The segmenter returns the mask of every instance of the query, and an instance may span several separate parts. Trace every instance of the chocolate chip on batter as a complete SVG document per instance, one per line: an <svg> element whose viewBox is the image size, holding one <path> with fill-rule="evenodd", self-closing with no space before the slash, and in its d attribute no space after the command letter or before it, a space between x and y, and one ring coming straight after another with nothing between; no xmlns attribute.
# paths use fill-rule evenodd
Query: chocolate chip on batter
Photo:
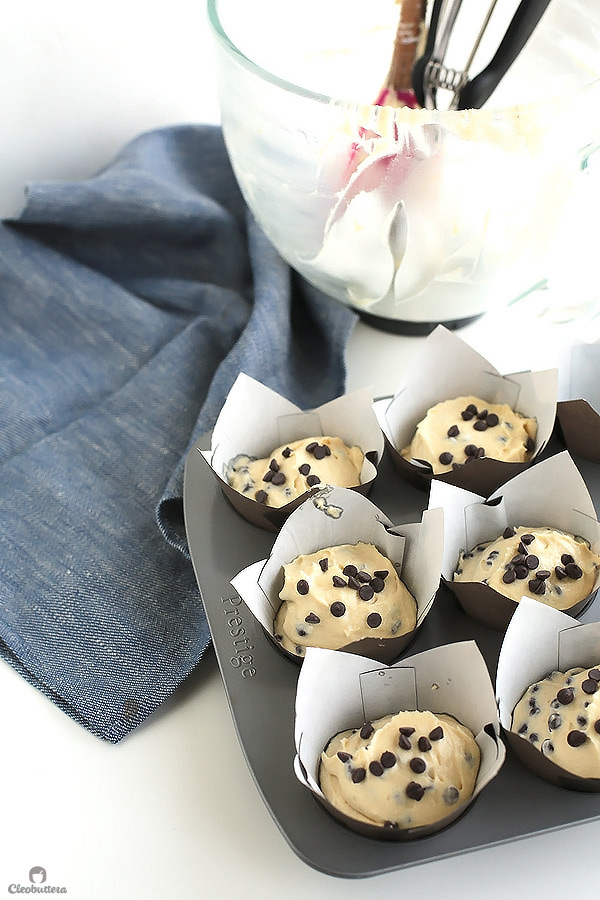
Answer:
<svg viewBox="0 0 600 900"><path fill-rule="evenodd" d="M582 578L583 572L579 565L578 566L575 562L566 564L565 569L566 573L568 577L573 579L577 579Z"/></svg>
<svg viewBox="0 0 600 900"><path fill-rule="evenodd" d="M431 750L431 743L429 739L425 736L421 736L418 740L418 746L422 753Z"/></svg>
<svg viewBox="0 0 600 900"><path fill-rule="evenodd" d="M337 575L333 575L332 578L332 583L334 587L346 587L347 583L344 579Z"/></svg>
<svg viewBox="0 0 600 900"><path fill-rule="evenodd" d="M270 469L274 472L278 472L280 467L276 459L275 460L274 458L270 460L269 465L269 469Z"/></svg>
<svg viewBox="0 0 600 900"><path fill-rule="evenodd" d="M367 618L367 625L371 628L376 628L380 626L382 621L382 617L379 613L373 612Z"/></svg>
<svg viewBox="0 0 600 900"><path fill-rule="evenodd" d="M357 573L357 578L359 582L366 584L370 583L371 579L371 575L367 572L362 570Z"/></svg>
<svg viewBox="0 0 600 900"><path fill-rule="evenodd" d="M425 789L419 784L411 780L406 787L405 792L408 797L416 801L420 801L424 795Z"/></svg>
<svg viewBox="0 0 600 900"><path fill-rule="evenodd" d="M453 458L453 454L447 451L440 453L438 458L440 463L443 465L448 465L452 462Z"/></svg>
<svg viewBox="0 0 600 900"><path fill-rule="evenodd" d="M320 477L315 474L311 474L306 478L307 486L312 487L320 483L321 480Z"/></svg>
<svg viewBox="0 0 600 900"><path fill-rule="evenodd" d="M507 526L504 531L502 536L504 539L508 539L511 537L515 536L516 532L515 531L511 526Z"/></svg>
<svg viewBox="0 0 600 900"><path fill-rule="evenodd" d="M266 491L262 490L260 490L256 492L255 496L255 500L260 503L265 503L267 499L267 495Z"/></svg>
<svg viewBox="0 0 600 900"><path fill-rule="evenodd" d="M464 452L467 457L471 457L475 455L477 451L477 446L474 444L470 443L465 446L464 451Z"/></svg>
<svg viewBox="0 0 600 900"><path fill-rule="evenodd" d="M303 637L307 635L307 632L302 627L297 625L296 627L296 631L298 635L298 636Z"/></svg>
<svg viewBox="0 0 600 900"><path fill-rule="evenodd" d="M563 705L567 705L573 702L575 698L575 693L573 687L566 687L561 689L557 692L556 699Z"/></svg>
<svg viewBox="0 0 600 900"><path fill-rule="evenodd" d="M347 576L356 576L358 571L357 567L352 564L347 564L342 570L343 574Z"/></svg>
<svg viewBox="0 0 600 900"><path fill-rule="evenodd" d="M522 552L521 552L516 554L516 555L512 557L511 562L514 566L522 565L526 563L527 554Z"/></svg>
<svg viewBox="0 0 600 900"><path fill-rule="evenodd" d="M305 449L307 453L313 454L315 449L318 445L318 441L313 441L306 445Z"/></svg>
<svg viewBox="0 0 600 900"><path fill-rule="evenodd" d="M351 777L352 781L356 784L362 782L366 775L366 770L362 767L358 767L351 770Z"/></svg>
<svg viewBox="0 0 600 900"><path fill-rule="evenodd" d="M379 578L383 580L388 576L389 572L389 570L378 570L374 571L374 577Z"/></svg>
<svg viewBox="0 0 600 900"><path fill-rule="evenodd" d="M318 615L312 612L310 612L305 618L305 622L309 624L319 624L321 620L320 619Z"/></svg>
<svg viewBox="0 0 600 900"><path fill-rule="evenodd" d="M321 460L327 456L327 448L323 445L317 445L313 452L314 458L320 460Z"/></svg>
<svg viewBox="0 0 600 900"><path fill-rule="evenodd" d="M372 760L369 765L369 770L373 776L379 777L383 775L384 771L384 767L379 760Z"/></svg>
<svg viewBox="0 0 600 900"><path fill-rule="evenodd" d="M285 483L286 477L284 473L280 471L274 472L271 480L273 485L279 486Z"/></svg>
<svg viewBox="0 0 600 900"><path fill-rule="evenodd" d="M578 747L582 745L586 742L587 738L584 732L577 730L573 730L568 733L567 738L567 743L572 747Z"/></svg>
<svg viewBox="0 0 600 900"><path fill-rule="evenodd" d="M570 554L562 554L561 557L561 563L565 566L570 563L572 563L575 561L572 555Z"/></svg>
<svg viewBox="0 0 600 900"><path fill-rule="evenodd" d="M305 579L300 579L297 583L296 588L297 592L302 595L308 594L309 590L309 582Z"/></svg>
<svg viewBox="0 0 600 900"><path fill-rule="evenodd" d="M411 749L412 745L407 735L401 733L399 737L398 744L401 748L406 750Z"/></svg>
<svg viewBox="0 0 600 900"><path fill-rule="evenodd" d="M543 580L547 579L551 576L551 572L548 570L538 570L536 573L536 578Z"/></svg>
<svg viewBox="0 0 600 900"><path fill-rule="evenodd" d="M371 722L365 722L362 726L360 730L360 736L363 740L367 740L374 732L374 727Z"/></svg>
<svg viewBox="0 0 600 900"><path fill-rule="evenodd" d="M486 422L485 419L477 419L477 420L473 425L474 430L479 431L483 431L487 430L488 427Z"/></svg>
<svg viewBox="0 0 600 900"><path fill-rule="evenodd" d="M393 767L397 762L396 756L393 752L389 751L384 751L381 756L380 760L383 767L388 769Z"/></svg>
<svg viewBox="0 0 600 900"><path fill-rule="evenodd" d="M600 682L600 669L596 668L592 668L594 669L590 669L588 673L588 677L591 678L596 681Z"/></svg>
<svg viewBox="0 0 600 900"><path fill-rule="evenodd" d="M361 586L360 583L354 575L350 575L348 578L348 586L354 590L358 591Z"/></svg>
<svg viewBox="0 0 600 900"><path fill-rule="evenodd" d="M542 743L541 748L541 752L545 755L549 755L554 752L554 745L549 739L545 739Z"/></svg>
<svg viewBox="0 0 600 900"><path fill-rule="evenodd" d="M377 593L381 592L385 586L383 579L376 576L371 579L370 585L374 592Z"/></svg>
<svg viewBox="0 0 600 900"><path fill-rule="evenodd" d="M346 610L345 604L340 601L334 601L330 607L330 611L333 616L337 618L341 617L345 614Z"/></svg>
<svg viewBox="0 0 600 900"><path fill-rule="evenodd" d="M535 539L534 535L530 533L525 533L527 534L522 534L520 540L523 544L527 546L532 543Z"/></svg>
<svg viewBox="0 0 600 900"><path fill-rule="evenodd" d="M454 424L448 429L447 434L447 436L451 438L455 437L459 434L459 430L458 425Z"/></svg>
<svg viewBox="0 0 600 900"><path fill-rule="evenodd" d="M290 447L287 447L282 450L282 457L287 458L291 457L292 451Z"/></svg>
<svg viewBox="0 0 600 900"><path fill-rule="evenodd" d="M535 554L531 554L526 557L525 564L530 571L537 568L539 565L539 559Z"/></svg>
<svg viewBox="0 0 600 900"><path fill-rule="evenodd" d="M487 414L486 419L486 423L488 427L493 427L497 426L499 422L499 418L497 414L492 412Z"/></svg>
<svg viewBox="0 0 600 900"><path fill-rule="evenodd" d="M410 736L415 733L415 728L411 726L400 726L399 728L399 732L404 735L409 736Z"/></svg>
<svg viewBox="0 0 600 900"><path fill-rule="evenodd" d="M425 760L419 757L414 757L409 763L411 770L417 774L422 774L426 770L427 766Z"/></svg>
<svg viewBox="0 0 600 900"><path fill-rule="evenodd" d="M310 471L310 464L306 463L302 464L298 467L298 469L299 473L304 476L308 475Z"/></svg>
<svg viewBox="0 0 600 900"><path fill-rule="evenodd" d="M271 482L275 473L270 469L268 469L262 478L262 481L267 482Z"/></svg>
<svg viewBox="0 0 600 900"><path fill-rule="evenodd" d="M338 751L337 756L340 760L340 761L344 763L352 759L352 755L350 753L342 751Z"/></svg>
<svg viewBox="0 0 600 900"><path fill-rule="evenodd" d="M516 579L516 574L513 568L507 568L503 575L502 579L505 584L509 584L513 583Z"/></svg>
<svg viewBox="0 0 600 900"><path fill-rule="evenodd" d="M444 733L442 726L436 726L429 734L429 739L432 741L437 741L443 739Z"/></svg>
<svg viewBox="0 0 600 900"><path fill-rule="evenodd" d="M544 580L536 578L532 579L528 582L528 587L530 592L536 595L543 595L545 592L545 584Z"/></svg>
<svg viewBox="0 0 600 900"><path fill-rule="evenodd" d="M329 561L327 557L325 557L320 560L319 561L319 565L322 571L325 572L328 570L329 565Z"/></svg>
<svg viewBox="0 0 600 900"><path fill-rule="evenodd" d="M523 723L518 730L519 735L520 734L524 734L528 731L528 727L527 723Z"/></svg>
<svg viewBox="0 0 600 900"><path fill-rule="evenodd" d="M583 681L581 685L582 690L587 694L592 694L596 692L600 688L600 684L594 679L588 678Z"/></svg>
<svg viewBox="0 0 600 900"><path fill-rule="evenodd" d="M529 571L526 565L517 565L514 570L517 578L523 580L528 577Z"/></svg>
<svg viewBox="0 0 600 900"><path fill-rule="evenodd" d="M548 719L548 726L549 730L555 730L559 728L562 724L562 717L557 713L551 713Z"/></svg>
<svg viewBox="0 0 600 900"><path fill-rule="evenodd" d="M559 580L561 580L567 577L567 574L565 569L562 565L559 565L555 566L554 572L556 576Z"/></svg>
<svg viewBox="0 0 600 900"><path fill-rule="evenodd" d="M598 719L594 724L594 730L598 733L600 733L600 719Z"/></svg>
<svg viewBox="0 0 600 900"><path fill-rule="evenodd" d="M365 601L371 600L375 593L370 584L364 584L359 587L358 593L361 599Z"/></svg>

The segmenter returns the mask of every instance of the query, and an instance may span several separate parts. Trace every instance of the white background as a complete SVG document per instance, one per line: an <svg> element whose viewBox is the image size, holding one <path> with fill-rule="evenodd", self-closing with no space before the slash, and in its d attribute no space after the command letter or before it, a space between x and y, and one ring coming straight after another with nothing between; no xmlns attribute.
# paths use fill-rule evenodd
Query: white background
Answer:
<svg viewBox="0 0 600 900"><path fill-rule="evenodd" d="M392 896L471 898L499 898L511 893L533 900L549 900L593 889L600 824L582 826L363 881L338 880L314 871L297 858L274 825L255 788L238 745L212 650L186 684L149 720L116 747L90 736L2 662L0 668L2 807L0 818L0 895L13 883L27 884L31 866L45 866L49 884L65 886L72 900L162 900L172 898L291 898L367 897L378 900ZM0 216L17 215L28 180L87 177L108 162L123 143L143 130L171 123L217 121L218 108L204 3L175 0L160 5L130 0L25 0L3 5L0 32ZM351 340L348 355L350 388L372 383L375 394L393 392L403 368L418 354L419 340L383 335L360 324ZM533 343L519 328L489 353L489 336L509 321L484 319L464 335L503 372L553 364L562 333L550 327L548 343L538 322Z"/></svg>

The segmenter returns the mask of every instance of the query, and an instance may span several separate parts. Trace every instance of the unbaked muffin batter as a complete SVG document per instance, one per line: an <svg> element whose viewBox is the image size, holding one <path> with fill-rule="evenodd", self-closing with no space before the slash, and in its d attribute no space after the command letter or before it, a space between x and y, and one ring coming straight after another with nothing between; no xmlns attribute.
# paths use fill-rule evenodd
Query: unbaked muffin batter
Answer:
<svg viewBox="0 0 600 900"><path fill-rule="evenodd" d="M332 738L321 755L319 779L324 796L341 812L360 821L391 828L412 828L430 824L444 818L471 796L476 782L480 760L480 751L472 733L454 718L446 715L436 715L429 711L403 711L365 724L359 728L342 732Z"/></svg>
<svg viewBox="0 0 600 900"><path fill-rule="evenodd" d="M600 778L600 667L573 668L563 673L554 671L548 677L529 687L514 709L511 729L533 744L541 753L566 770L581 777Z"/></svg>
<svg viewBox="0 0 600 900"><path fill-rule="evenodd" d="M534 448L537 431L536 419L523 417L506 404L492 404L474 396L464 396L441 402L430 408L422 421L418 423L411 443L400 452L408 460L414 459L423 460L431 464L434 474L445 473L479 458L486 457L508 462L523 462L529 458Z"/></svg>
<svg viewBox="0 0 600 900"><path fill-rule="evenodd" d="M500 537L492 541L484 542L461 554L453 580L468 582L483 582L502 594L518 602L524 594L560 610L569 609L592 592L600 560L584 539L549 527L528 528L524 527L513 528L509 526Z"/></svg>
<svg viewBox="0 0 600 900"><path fill-rule="evenodd" d="M339 649L365 637L388 638L396 637L414 630L416 623L416 602L399 577L393 565L374 545L360 542L355 545L346 544L323 549L311 554L300 556L284 567L284 586L279 596L282 601L274 622L274 635L284 648L295 655L304 656L306 646L316 646L327 649Z"/></svg>
<svg viewBox="0 0 600 900"><path fill-rule="evenodd" d="M277 448L266 458L256 459L244 454L239 455L229 462L225 474L228 483L240 493L268 506L281 507L312 488L326 484L341 487L354 487L359 485L364 456L362 450L358 446L349 447L338 437L323 436L306 438Z"/></svg>

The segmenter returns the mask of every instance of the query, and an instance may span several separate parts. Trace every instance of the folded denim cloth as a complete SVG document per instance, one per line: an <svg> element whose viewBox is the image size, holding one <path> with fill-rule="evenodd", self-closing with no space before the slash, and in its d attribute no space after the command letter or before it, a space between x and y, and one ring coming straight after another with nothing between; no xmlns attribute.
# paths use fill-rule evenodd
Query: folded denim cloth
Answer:
<svg viewBox="0 0 600 900"><path fill-rule="evenodd" d="M303 407L318 405L345 390L344 351L356 316L291 273L247 212L227 159L220 129L213 126L181 126L150 132L132 141L104 171L84 182L32 185L22 217L0 224L0 654L27 679L94 734L117 743L156 708L196 666L211 639L186 548L182 509L183 466L186 452L196 438L212 426L231 384L242 369Z"/></svg>

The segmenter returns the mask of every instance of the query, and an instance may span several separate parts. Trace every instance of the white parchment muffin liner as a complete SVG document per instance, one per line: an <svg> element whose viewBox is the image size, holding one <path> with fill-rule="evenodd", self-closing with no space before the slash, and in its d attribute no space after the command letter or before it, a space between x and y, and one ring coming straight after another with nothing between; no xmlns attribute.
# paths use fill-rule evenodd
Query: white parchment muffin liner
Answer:
<svg viewBox="0 0 600 900"><path fill-rule="evenodd" d="M296 776L316 797L326 810L350 828L369 837L397 840L415 839L439 831L464 813L483 789L500 772L505 756L493 687L486 664L475 642L467 641L433 648L405 659L391 666L373 667L373 660L350 654L311 648L307 653L298 681L295 711ZM472 796L448 815L434 824L407 829L382 827L360 822L341 813L326 800L319 786L320 755L333 736L342 731L399 711L412 709L429 710L434 713L451 715L472 731L481 751L480 766Z"/></svg>
<svg viewBox="0 0 600 900"><path fill-rule="evenodd" d="M225 473L227 466L237 455L244 454L256 458L266 458L277 447L303 438L329 435L340 438L346 445L360 447L365 456L358 486L352 489L367 494L377 476L377 466L383 454L384 440L372 407L373 398L371 388L363 388L330 401L312 410L304 411L274 391L244 373L240 373L230 390L213 429L210 450L200 452L219 481L224 494L238 512L251 523L270 531L277 531L288 516L312 491L307 492L282 507L270 507L238 492L229 485Z"/></svg>
<svg viewBox="0 0 600 900"><path fill-rule="evenodd" d="M529 769L542 778L560 787L581 791L600 792L600 770L597 778L584 778L569 772L546 756L527 739L512 730L512 716L515 706L529 687L555 671L564 672L570 668L599 666L600 660L600 621L587 624L576 623L568 615L540 604L525 596L512 618L504 637L499 656L496 680L496 692L500 721L509 747Z"/></svg>
<svg viewBox="0 0 600 900"><path fill-rule="evenodd" d="M555 423L558 373L556 369L536 372L524 372L501 375L488 361L452 332L440 325L428 336L416 360L405 374L392 399L375 401L374 408L396 468L408 480L424 488L432 481L440 481L476 492L485 496L526 468L537 458L548 442ZM489 403L505 403L525 417L537 419L537 432L533 453L529 460L520 463L499 461L489 458L476 459L449 472L434 476L430 466L405 459L401 454L402 449L410 444L417 426L431 407L442 401L470 395L477 396Z"/></svg>
<svg viewBox="0 0 600 900"><path fill-rule="evenodd" d="M425 510L421 523L412 523L395 526L378 507L365 497L351 489L326 487L305 500L289 517L278 534L269 557L245 568L232 579L231 583L278 649L297 662L303 659L283 649L274 636L274 618L281 604L279 594L283 586L283 566L293 561L296 557L343 544L371 543L392 562L400 578L417 602L416 629L404 635L385 638L367 637L342 648L386 663L396 659L412 641L431 608L439 585L443 550L443 513L441 509Z"/></svg>
<svg viewBox="0 0 600 900"><path fill-rule="evenodd" d="M564 451L546 459L521 473L499 488L488 498L439 481L432 482L429 500L430 507L442 507L444 511L444 549L442 565L442 579L467 614L484 624L503 631L519 604L481 582L453 581L453 576L461 551L473 549L477 544L498 538L507 525L532 527L547 526L585 538L595 553L600 554L600 527L592 500L580 472L568 453ZM600 584L600 572L590 594L566 611L572 616L580 615L588 606Z"/></svg>

